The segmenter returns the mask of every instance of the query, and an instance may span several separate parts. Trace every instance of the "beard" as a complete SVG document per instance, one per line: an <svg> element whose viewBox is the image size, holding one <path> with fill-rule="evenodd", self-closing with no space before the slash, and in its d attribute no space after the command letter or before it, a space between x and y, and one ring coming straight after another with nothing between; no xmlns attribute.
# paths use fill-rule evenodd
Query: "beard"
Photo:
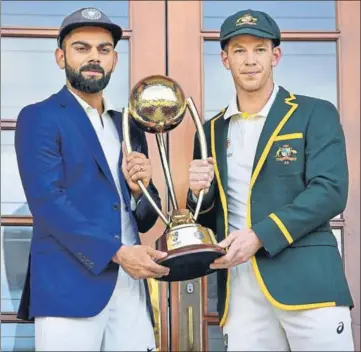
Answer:
<svg viewBox="0 0 361 352"><path fill-rule="evenodd" d="M65 58L65 69L66 77L72 87L75 89L85 93L98 93L106 88L110 80L111 75L111 71L105 74L104 70L100 65L96 64L89 64L82 67L78 72L69 65ZM82 71L94 71L102 73L102 78L91 77L87 78L82 75Z"/></svg>

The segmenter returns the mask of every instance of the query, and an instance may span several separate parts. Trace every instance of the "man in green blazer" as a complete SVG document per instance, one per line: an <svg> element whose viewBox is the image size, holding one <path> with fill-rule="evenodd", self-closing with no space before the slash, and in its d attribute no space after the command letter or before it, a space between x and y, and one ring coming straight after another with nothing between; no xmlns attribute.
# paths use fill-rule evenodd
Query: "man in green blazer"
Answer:
<svg viewBox="0 0 361 352"><path fill-rule="evenodd" d="M220 246L227 249L227 254L213 263L210 267L218 270L218 310L226 344L229 350L246 351L287 350L338 351L353 350L350 309L353 305L342 262L329 221L345 209L348 190L348 171L344 135L337 110L330 102L291 93L273 82L273 68L279 63L281 56L279 27L269 15L258 11L249 10L237 12L226 19L221 28L220 38L222 63L232 74L236 90L227 107L204 125L208 146L208 161L200 160L200 149L196 138L189 174L190 190L188 196L188 207L194 209L201 188L206 190L199 222L215 230Z"/></svg>

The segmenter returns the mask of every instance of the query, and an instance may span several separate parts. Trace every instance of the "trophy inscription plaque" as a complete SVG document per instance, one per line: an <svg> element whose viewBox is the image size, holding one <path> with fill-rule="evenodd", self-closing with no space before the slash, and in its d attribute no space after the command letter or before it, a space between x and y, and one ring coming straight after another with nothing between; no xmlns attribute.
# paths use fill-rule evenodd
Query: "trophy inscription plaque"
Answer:
<svg viewBox="0 0 361 352"><path fill-rule="evenodd" d="M198 134L202 159L207 160L207 145L201 121L191 97L186 99L183 91L179 84L171 78L160 75L153 75L145 78L138 82L131 91L128 108L123 109L123 137L128 154L132 151L129 130L129 118L133 119L137 126L145 131L156 135L157 144L163 169L169 192L173 210L166 217L158 207L141 181L137 183L166 226L165 232L168 256L156 262L171 269L169 275L158 279L164 281L179 281L188 280L203 276L215 271L208 267L216 258L225 254L225 250L218 246L212 230L196 223L204 195L204 189L200 192L194 214L186 209L179 209L167 159L164 138L164 134L178 126L183 119L188 107L192 118L196 126Z"/></svg>

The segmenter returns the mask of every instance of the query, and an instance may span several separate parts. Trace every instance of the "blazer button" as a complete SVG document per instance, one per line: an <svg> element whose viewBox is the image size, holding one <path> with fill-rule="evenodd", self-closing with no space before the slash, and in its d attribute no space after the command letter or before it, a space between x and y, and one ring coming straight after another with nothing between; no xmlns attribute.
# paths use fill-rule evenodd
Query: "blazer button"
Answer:
<svg viewBox="0 0 361 352"><path fill-rule="evenodd" d="M120 236L118 235L114 235L114 239L119 240L120 240Z"/></svg>
<svg viewBox="0 0 361 352"><path fill-rule="evenodd" d="M115 211L117 211L121 208L120 207L118 203L114 203L113 206L113 210Z"/></svg>

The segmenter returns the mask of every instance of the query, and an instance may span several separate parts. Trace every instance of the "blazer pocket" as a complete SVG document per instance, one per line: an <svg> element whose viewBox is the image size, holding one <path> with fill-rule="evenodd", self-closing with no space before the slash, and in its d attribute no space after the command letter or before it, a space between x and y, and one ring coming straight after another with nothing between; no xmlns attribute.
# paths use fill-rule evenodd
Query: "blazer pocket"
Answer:
<svg viewBox="0 0 361 352"><path fill-rule="evenodd" d="M267 164L270 172L276 176L292 176L296 174L300 174L304 172L304 144L303 133L293 133L287 134L279 135L275 138L269 154L267 160Z"/></svg>

